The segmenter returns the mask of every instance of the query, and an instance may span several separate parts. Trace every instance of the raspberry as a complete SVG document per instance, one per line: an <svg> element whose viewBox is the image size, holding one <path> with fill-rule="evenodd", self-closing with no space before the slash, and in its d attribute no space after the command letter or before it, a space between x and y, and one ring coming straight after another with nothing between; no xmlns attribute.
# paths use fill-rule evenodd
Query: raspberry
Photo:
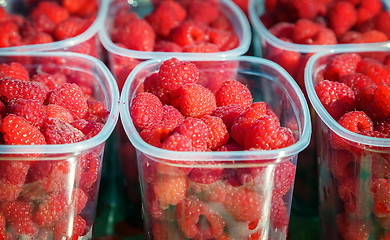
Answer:
<svg viewBox="0 0 390 240"><path fill-rule="evenodd" d="M218 17L219 13L219 2L217 1L199 0L195 0L190 2L189 6L187 7L188 11L188 17L195 22L198 22L204 24L209 24L212 22Z"/></svg>
<svg viewBox="0 0 390 240"><path fill-rule="evenodd" d="M272 34L278 38L284 40L289 39L287 40L292 40L294 37L294 35L303 36L303 34L294 33L296 32L294 31L303 30L303 28L297 28L297 24L290 23L284 22L280 22L269 28L270 33ZM301 24L306 25L313 27L312 23L311 21L301 20ZM296 37L299 39L301 39L301 37ZM299 31L302 32L304 31Z"/></svg>
<svg viewBox="0 0 390 240"><path fill-rule="evenodd" d="M65 8L54 2L46 1L40 1L37 6L31 11L29 16L32 17L42 14L46 15L48 18L56 24L58 24L63 21L69 18L69 13Z"/></svg>
<svg viewBox="0 0 390 240"><path fill-rule="evenodd" d="M310 44L313 40L312 39L319 31L321 27L319 24L312 21L308 19L300 19L295 22L295 25L293 33L293 42L298 43L306 44Z"/></svg>
<svg viewBox="0 0 390 240"><path fill-rule="evenodd" d="M34 37L41 33L49 34L50 37L51 35L56 26L56 23L49 18L46 14L42 12L29 17L30 21L25 21L22 27L21 32L21 33L24 38L33 37Z"/></svg>
<svg viewBox="0 0 390 240"><path fill-rule="evenodd" d="M353 73L351 74L347 74L340 78L340 82L344 83L345 84L351 88L355 95L359 98L360 93L368 86L373 84L374 83L371 78L370 79L367 75L360 73Z"/></svg>
<svg viewBox="0 0 390 240"><path fill-rule="evenodd" d="M175 212L178 225L183 232L185 237L189 238L202 239L213 239L217 238L223 234L224 230L225 222L223 218L212 210L204 203L195 197L190 197L180 202L182 203L177 204ZM206 222L200 222L202 216L204 217Z"/></svg>
<svg viewBox="0 0 390 240"><path fill-rule="evenodd" d="M26 176L30 167L30 162L18 161L4 161L0 162L0 178L4 178L7 182L14 184L23 183L25 182Z"/></svg>
<svg viewBox="0 0 390 240"><path fill-rule="evenodd" d="M126 48L138 51L153 51L156 37L154 31L152 27L146 20L140 19L134 19L125 24L114 29L111 36L114 42L123 44Z"/></svg>
<svg viewBox="0 0 390 240"><path fill-rule="evenodd" d="M87 0L81 0L83 1L77 0L62 0L62 6L68 10L70 14L80 16L85 16L95 14L97 11L98 5L98 1L96 0L91 0L93 1Z"/></svg>
<svg viewBox="0 0 390 240"><path fill-rule="evenodd" d="M357 183L355 178L351 177L348 178L344 179L343 178L340 182L337 188L338 193L340 198L343 202L344 208L347 213L354 214L359 214L358 210L360 211L364 209L359 209L360 200L358 195L359 187ZM363 215L358 215L361 216Z"/></svg>
<svg viewBox="0 0 390 240"><path fill-rule="evenodd" d="M273 197L271 205L271 208L270 219L275 229L280 229L288 227L289 219L287 208L282 198L277 198Z"/></svg>
<svg viewBox="0 0 390 240"><path fill-rule="evenodd" d="M153 11L153 12L146 16L145 18L150 24L156 33L163 37L168 37L172 29L178 26L186 17L187 13L185 9L178 3L174 1L161 1L158 5Z"/></svg>
<svg viewBox="0 0 390 240"><path fill-rule="evenodd" d="M184 135L191 139L192 143L193 150L196 151L206 151L207 147L207 144L209 140L209 133L210 129L208 125L204 123L201 119L189 117L187 118L186 118L182 124L177 127L174 131L182 135Z"/></svg>
<svg viewBox="0 0 390 240"><path fill-rule="evenodd" d="M372 58L364 58L363 60L359 62L357 70L359 72L365 74L370 78L377 84L384 82L388 84L390 84L390 68L377 60L376 60Z"/></svg>
<svg viewBox="0 0 390 240"><path fill-rule="evenodd" d="M80 173L77 175L79 176L78 183L78 187L85 192L87 192L92 185L98 180L101 166L101 160L99 156L95 153L94 152L90 152L85 154L84 154L80 157L79 162L80 166Z"/></svg>
<svg viewBox="0 0 390 240"><path fill-rule="evenodd" d="M166 204L176 205L186 198L188 190L188 182L187 177L183 176L177 176L161 175L155 182L153 186L154 191L157 199L160 201L161 205L165 208L169 205Z"/></svg>
<svg viewBox="0 0 390 240"><path fill-rule="evenodd" d="M53 34L56 40L62 40L74 37L81 34L82 33L86 30L87 30L90 25L90 22L86 19L81 18L77 17L71 17L59 23L54 30Z"/></svg>
<svg viewBox="0 0 390 240"><path fill-rule="evenodd" d="M19 198L19 196L23 190L24 182L20 183L10 183L7 179L3 178L0 178L0 201L5 202L12 202Z"/></svg>
<svg viewBox="0 0 390 240"><path fill-rule="evenodd" d="M207 115L202 117L202 120L208 125L210 129L208 147L209 149L214 150L227 143L227 142L229 138L229 134L227 129L221 118L213 116Z"/></svg>
<svg viewBox="0 0 390 240"><path fill-rule="evenodd" d="M201 168L203 167L197 168L193 168L190 173L189 175L189 179L194 182L201 184L211 184L217 181L222 179L223 175L222 176L223 168L221 167L214 166L211 168ZM200 165L204 165L211 164L209 165L214 165L217 163L203 163Z"/></svg>
<svg viewBox="0 0 390 240"><path fill-rule="evenodd" d="M222 119L228 131L230 132L230 130L233 124L237 117L239 117L245 110L242 106L235 104L231 104L229 105L218 107L213 111L211 115L214 116L218 117Z"/></svg>
<svg viewBox="0 0 390 240"><path fill-rule="evenodd" d="M144 92L138 94L132 101L130 109L130 113L133 121L136 126L141 129L145 129L150 127L161 121L163 116L163 107L161 101L154 95L150 93Z"/></svg>
<svg viewBox="0 0 390 240"><path fill-rule="evenodd" d="M182 47L189 45L190 45L204 41L205 35L204 29L201 28L197 23L189 21L185 21L180 25L172 29L170 36L170 39L175 43Z"/></svg>
<svg viewBox="0 0 390 240"><path fill-rule="evenodd" d="M2 214L0 214L0 238L6 239L5 238L5 237L6 231L5 233L6 221L5 216Z"/></svg>
<svg viewBox="0 0 390 240"><path fill-rule="evenodd" d="M199 43L185 46L182 48L183 52L204 53L208 53L219 52L220 50L216 44L212 43L204 42Z"/></svg>
<svg viewBox="0 0 390 240"><path fill-rule="evenodd" d="M27 120L23 118L13 114L9 114L8 116L3 119L2 124L1 131L4 135L5 144L12 145L37 145L46 144L45 138L43 134L39 130L39 129L31 125Z"/></svg>
<svg viewBox="0 0 390 240"><path fill-rule="evenodd" d="M379 0L361 0L359 7L357 10L357 25L359 25L373 18L378 14L379 14L382 9L383 9L382 2Z"/></svg>
<svg viewBox="0 0 390 240"><path fill-rule="evenodd" d="M208 89L202 86L195 83L185 84L181 89L180 94L180 110L183 115L187 117L195 117L199 118L205 115L210 115L214 109L215 111L216 105L216 100L214 94Z"/></svg>
<svg viewBox="0 0 390 240"><path fill-rule="evenodd" d="M88 108L88 112L93 115L95 115L98 117L102 118L106 118L109 114L109 113L101 102L93 99L89 100L87 100Z"/></svg>
<svg viewBox="0 0 390 240"><path fill-rule="evenodd" d="M46 123L44 125L43 130L43 134L45 137L47 143L50 144L63 144L74 143L79 142L85 140L85 135L79 130L68 123L62 121L58 119L50 118L52 119L47 119Z"/></svg>
<svg viewBox="0 0 390 240"><path fill-rule="evenodd" d="M39 82L46 86L49 90L53 90L58 87L62 85L67 82L66 76L61 73L57 72L53 74L42 72L43 73L38 73L34 75L31 79L31 81L35 82Z"/></svg>
<svg viewBox="0 0 390 240"><path fill-rule="evenodd" d="M375 126L375 130L380 132L386 135L390 135L390 118L386 120L384 120L382 121L377 123Z"/></svg>
<svg viewBox="0 0 390 240"><path fill-rule="evenodd" d="M231 141L223 145L217 149L215 150L218 151L242 151L244 150L243 146L237 143L238 142Z"/></svg>
<svg viewBox="0 0 390 240"><path fill-rule="evenodd" d="M0 36L0 48L5 47L9 47L21 45L22 41L22 39L18 31L18 27L17 24L11 21L4 21L6 22L1 22L0 28L0 32L4 33Z"/></svg>
<svg viewBox="0 0 390 240"><path fill-rule="evenodd" d="M169 131L173 130L176 127L183 123L185 118L175 107L167 105L164 105L163 108L163 116L161 121L161 125Z"/></svg>
<svg viewBox="0 0 390 240"><path fill-rule="evenodd" d="M85 135L85 139L89 139L97 135L103 129L104 125L105 124L94 121L89 120L89 121L83 119L80 119L73 121L71 125L79 130Z"/></svg>
<svg viewBox="0 0 390 240"><path fill-rule="evenodd" d="M4 215L7 220L10 229L15 233L20 236L24 235L26 237L34 238L39 230L36 224L32 221L33 211L34 204L20 201L14 201L12 202L4 202L1 208Z"/></svg>
<svg viewBox="0 0 390 240"><path fill-rule="evenodd" d="M28 81L30 80L28 70L21 64L17 62L11 62L9 65L5 63L1 64L0 67L0 76L4 77L8 77L14 79L22 81Z"/></svg>
<svg viewBox="0 0 390 240"><path fill-rule="evenodd" d="M346 112L353 110L357 104L356 97L352 89L343 83L339 82L334 82L326 80L323 80L316 85L315 88L316 93L320 101L324 107L333 118L337 120Z"/></svg>
<svg viewBox="0 0 390 240"><path fill-rule="evenodd" d="M197 68L193 63L187 62L182 62L175 58L171 58L163 62L159 69L158 76L159 83L160 87L169 91L174 91L180 89L184 85L188 83L196 83L199 78L199 72Z"/></svg>
<svg viewBox="0 0 390 240"><path fill-rule="evenodd" d="M363 220L361 220L354 218L350 218L345 214L338 214L336 218L336 223L339 231L344 239L348 239L353 240L351 239L359 240L368 239L371 231L371 227L368 223Z"/></svg>
<svg viewBox="0 0 390 240"><path fill-rule="evenodd" d="M177 133L175 133L171 135L166 139L165 139L161 145L161 148L169 150L178 151L191 151L193 150L192 143L191 139L184 135L181 135Z"/></svg>
<svg viewBox="0 0 390 240"><path fill-rule="evenodd" d="M387 84L383 82L377 85L377 88L374 93L375 101L375 102L381 111L386 117L390 116L390 86Z"/></svg>
<svg viewBox="0 0 390 240"><path fill-rule="evenodd" d="M233 104L237 104L241 106L245 109L247 109L252 103L252 96L249 90L246 86L239 82L235 80L228 80L224 82L223 82L220 88L215 94L217 105L218 107Z"/></svg>
<svg viewBox="0 0 390 240"><path fill-rule="evenodd" d="M273 192L273 196L280 197L284 196L292 187L294 182L295 177L296 167L294 164L289 161L285 161L276 165L274 173L274 181Z"/></svg>
<svg viewBox="0 0 390 240"><path fill-rule="evenodd" d="M281 148L286 147L294 143L295 141L293 136L291 130L286 128L282 128L277 124L275 122L273 118L269 116L262 116L252 125L246 134L245 145L245 149L256 148L264 150L268 150Z"/></svg>
<svg viewBox="0 0 390 240"><path fill-rule="evenodd" d="M334 151L330 154L329 159L328 166L330 171L336 179L340 180L349 177L352 173L350 167L350 166L354 167L354 163L355 161L353 156L350 152L343 150L337 150L339 151Z"/></svg>
<svg viewBox="0 0 390 240"><path fill-rule="evenodd" d="M317 12L316 5L316 1L314 0L305 0L301 1L289 0L282 0L279 5L280 9L286 10L285 11L285 13L289 19L289 20L294 21L298 19L304 18L307 19L312 19L316 16Z"/></svg>
<svg viewBox="0 0 390 240"><path fill-rule="evenodd" d="M49 95L47 100L48 104L56 104L65 108L71 113L74 119L78 119L84 117L88 111L88 106L87 101L82 91L79 86L73 83L66 83L53 90Z"/></svg>
<svg viewBox="0 0 390 240"><path fill-rule="evenodd" d="M181 47L175 43L171 42L172 41L162 40L156 40L156 42L154 48L154 52L182 52L182 47Z"/></svg>
<svg viewBox="0 0 390 240"><path fill-rule="evenodd" d="M21 98L25 99L38 100L42 102L46 99L46 92L45 87L41 83L35 82L29 82L17 80L9 78L0 78L0 97L7 102L14 99Z"/></svg>
<svg viewBox="0 0 390 240"><path fill-rule="evenodd" d="M361 56L359 54L353 53L345 53L334 56L332 59L330 59L326 66L324 70L324 78L327 80L333 81L337 81L344 75L356 72L357 66L361 60Z"/></svg>
<svg viewBox="0 0 390 240"><path fill-rule="evenodd" d="M49 118L56 118L64 122L69 123L73 122L74 119L73 118L72 114L65 108L61 106L54 104L49 104L44 107L46 112L46 117Z"/></svg>
<svg viewBox="0 0 390 240"><path fill-rule="evenodd" d="M37 44L42 44L54 42L54 40L51 35L47 34L48 33L40 32L42 33L37 33L37 34L33 36L27 37L24 40L24 44L28 45Z"/></svg>
<svg viewBox="0 0 390 240"><path fill-rule="evenodd" d="M170 131L161 124L157 124L153 126L142 130L140 133L140 137L146 142L151 145L157 147L161 147L161 143L169 136L170 132Z"/></svg>
<svg viewBox="0 0 390 240"><path fill-rule="evenodd" d="M88 199L88 197L86 193L81 189L77 188L76 188L74 189L73 190L73 198L75 209L77 214L80 214L85 207L87 203Z"/></svg>
<svg viewBox="0 0 390 240"><path fill-rule="evenodd" d="M329 10L329 25L335 33L337 37L341 36L349 30L356 24L357 20L357 16L358 14L353 4L347 1L339 1L334 4Z"/></svg>
<svg viewBox="0 0 390 240"><path fill-rule="evenodd" d="M390 216L390 204L389 206L390 196L389 192L390 188L390 185L387 179L378 179L374 181L373 186L373 195L374 195L373 199L374 203L373 208L374 215L381 218Z"/></svg>
<svg viewBox="0 0 390 240"><path fill-rule="evenodd" d="M362 33L360 37L355 39L356 40L351 41L351 43L368 43L383 42L388 40L389 38L382 32L375 30L370 30L363 33Z"/></svg>
<svg viewBox="0 0 390 240"><path fill-rule="evenodd" d="M388 11L384 11L380 13L379 14L375 19L375 27L377 30L382 32L386 34L386 36L390 38L390 14Z"/></svg>
<svg viewBox="0 0 390 240"><path fill-rule="evenodd" d="M53 239L56 240L61 240L65 238L65 239L77 239L80 237L85 235L86 228L87 224L85 220L80 216L76 215L74 219L70 221L72 219L65 219L61 221L56 224L53 230ZM70 238L68 234L70 229L72 230L71 233L72 234ZM74 225L69 225L72 224Z"/></svg>
<svg viewBox="0 0 390 240"><path fill-rule="evenodd" d="M8 112L24 118L33 126L40 128L41 128L46 118L46 113L45 108L42 102L37 100L28 100L20 98L13 101L11 101L8 105Z"/></svg>
<svg viewBox="0 0 390 240"><path fill-rule="evenodd" d="M40 226L45 227L52 227L68 212L69 208L68 198L65 194L61 192L62 193L55 193L51 194L37 206L37 209L33 217L34 221Z"/></svg>

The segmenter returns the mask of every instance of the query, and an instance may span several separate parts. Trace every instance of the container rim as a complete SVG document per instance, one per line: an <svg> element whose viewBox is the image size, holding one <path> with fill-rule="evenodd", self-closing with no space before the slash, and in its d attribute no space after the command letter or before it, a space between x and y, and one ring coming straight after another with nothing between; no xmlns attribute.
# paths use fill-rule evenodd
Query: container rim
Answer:
<svg viewBox="0 0 390 240"><path fill-rule="evenodd" d="M19 153L37 153L52 154L75 153L90 149L106 141L112 132L117 122L119 115L119 89L113 76L106 66L98 59L88 55L71 52L65 52L57 51L55 52L0 52L0 56L26 56L43 58L50 57L65 57L81 59L89 63L100 70L107 80L107 84L108 89L102 84L103 89L105 92L105 97L108 102L109 114L107 118L107 121L101 131L95 136L87 140L80 142L68 144L38 145L0 145L0 154ZM111 97L106 93L111 91Z"/></svg>
<svg viewBox="0 0 390 240"><path fill-rule="evenodd" d="M382 147L390 147L390 138L378 138L361 135L350 131L341 126L327 111L322 104L316 94L314 87L312 75L313 73L313 69L317 61L322 57L335 54L347 53L356 52L354 53L375 52L390 52L390 41L386 47L378 48L374 48L367 46L361 46L360 48L352 49L343 49L339 48L321 52L317 53L310 57L306 65L304 75L305 82L305 86L307 91L308 97L313 107L317 114L326 125L334 132L341 137L353 142L359 143L365 145L375 146Z"/></svg>
<svg viewBox="0 0 390 240"><path fill-rule="evenodd" d="M237 56L241 55L247 52L249 48L251 42L252 36L250 25L247 18L240 8L231 1L229 0L220 0L221 3L231 9L239 22L242 30L242 35L239 46L231 50L218 52L214 53L194 53L174 52L175 56L182 59L195 59L193 58L206 59L220 57L224 57ZM142 51L138 51L124 48L120 47L113 43L107 30L104 22L102 27L98 33L99 37L102 44L108 52L117 55L139 59L144 59L167 58L172 56L172 52L164 52ZM106 22L107 18L109 7L114 0L107 0L103 6L105 8L103 14Z"/></svg>
<svg viewBox="0 0 390 240"><path fill-rule="evenodd" d="M300 44L288 42L282 40L273 35L265 26L260 19L257 12L258 4L262 3L265 1L253 0L249 0L249 17L253 27L260 37L266 39L267 43L275 47L287 50L300 52L303 53L314 53L327 50L334 49L342 49L349 48L356 49L361 48L367 46L372 47L386 47L389 41L383 42L369 43L356 43L323 45L318 45ZM388 4L384 0L384 4L388 9ZM364 44L365 46L361 45Z"/></svg>
<svg viewBox="0 0 390 240"><path fill-rule="evenodd" d="M207 161L225 161L229 159L240 160L246 160L250 157L256 156L256 159L268 160L272 160L275 162L280 161L281 158L289 157L297 154L307 147L309 143L311 134L311 126L309 109L307 103L303 94L296 82L292 78L284 69L277 64L269 60L251 56L237 56L239 57L227 58L219 58L209 59L209 61L244 61L269 67L275 69L284 77L285 77L290 85L297 94L299 101L295 106L302 107L303 117L303 125L301 129L299 140L294 144L288 147L280 149L265 151L241 151L219 152L179 152L162 149L150 145L143 140L140 136L131 120L129 109L130 102L129 99L129 89L137 73L145 67L165 61L162 59L153 59L145 61L137 66L130 74L127 79L122 90L120 104L120 117L126 133L131 142L136 149L148 155L158 158L165 158L180 161L196 161L200 159Z"/></svg>
<svg viewBox="0 0 390 240"><path fill-rule="evenodd" d="M70 47L76 46L76 45L86 41L96 35L98 31L101 27L103 23L104 19L104 12L107 4L105 0L99 0L100 4L98 8L97 16L93 23L89 27L89 28L82 33L74 37L50 43L25 45L9 47L4 48L0 48L0 53L4 52L13 51L17 52L42 51L65 50Z"/></svg>

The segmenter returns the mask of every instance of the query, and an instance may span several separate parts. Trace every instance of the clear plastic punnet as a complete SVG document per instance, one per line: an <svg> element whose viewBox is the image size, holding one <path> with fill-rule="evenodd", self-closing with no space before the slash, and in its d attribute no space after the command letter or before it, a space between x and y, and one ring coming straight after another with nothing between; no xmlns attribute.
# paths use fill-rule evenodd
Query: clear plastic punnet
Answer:
<svg viewBox="0 0 390 240"><path fill-rule="evenodd" d="M146 239L155 239L160 236L166 236L170 239L179 239L183 237L194 239L202 236L209 239L224 237L235 239L244 239L257 236L263 239L286 239L287 233L297 159L298 155L309 143L311 131L310 115L304 96L289 74L278 65L270 61L255 57L243 56L224 59L209 59L205 62L190 60L197 66L206 65L210 67L199 69L201 82L211 90L214 82L207 82L202 78L222 76L226 79L235 79L247 86L253 97L253 102L266 102L280 120L280 126L288 127L296 140L293 144L283 148L271 150L253 149L249 152L239 148L234 151L208 150L204 152L185 152L168 150L150 145L141 138L139 130L134 124L129 110L135 97L142 91L145 78L157 72L164 60L149 60L140 64L131 72L122 90L120 110L123 126L131 143L136 148L143 204L143 213Z"/></svg>
<svg viewBox="0 0 390 240"><path fill-rule="evenodd" d="M29 79L21 80L2 75L0 82L2 84L1 103L7 102L6 108L0 111L2 119L0 154L0 216L1 222L0 239L92 239L92 230L95 218L105 142L112 132L117 122L119 114L118 104L119 92L115 80L106 66L98 59L82 54L67 52L44 52L38 53L0 52L1 69L7 64L18 63L27 69ZM58 101L49 100L61 90L65 100L67 95L72 94L73 89L79 89L86 98L84 104L92 107L80 118L74 117L66 107ZM47 92L46 103L42 98L36 99L38 88ZM41 125L31 121L37 118L42 119ZM20 97L13 99L18 93L18 86L25 86L19 91ZM28 110L24 106L41 106ZM31 89L33 96L27 94Z"/></svg>
<svg viewBox="0 0 390 240"><path fill-rule="evenodd" d="M390 105L386 103L386 94L382 95L383 91L390 83L385 79L390 77L386 63L390 55L389 48L384 48L361 47L359 48L340 48L315 54L308 62L305 71L305 83L309 99L315 111L317 122L314 130L317 137L317 149L319 172L319 197L320 235L322 239L356 239L360 238L371 239L382 239L389 235L388 229L389 175L388 167L390 148L390 140L388 134L388 110ZM347 73L339 72L337 77L333 79L329 74L332 68L330 63L347 58L358 64ZM325 101L323 92L328 84L335 87L333 91L338 92L342 87L345 94L342 101L332 98L333 103ZM354 99L347 104L347 95ZM341 67L345 67L347 63L341 60ZM381 73L380 69L386 70Z"/></svg>

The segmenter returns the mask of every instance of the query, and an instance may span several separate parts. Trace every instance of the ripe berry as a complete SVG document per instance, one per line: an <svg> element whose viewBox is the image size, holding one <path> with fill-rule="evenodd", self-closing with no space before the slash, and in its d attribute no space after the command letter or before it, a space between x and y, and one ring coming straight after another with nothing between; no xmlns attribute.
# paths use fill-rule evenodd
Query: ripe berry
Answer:
<svg viewBox="0 0 390 240"><path fill-rule="evenodd" d="M50 118L52 119L48 119L44 125L43 129L43 133L48 144L61 144L74 143L79 142L85 140L85 135L79 130L68 123L62 121L56 118Z"/></svg>
<svg viewBox="0 0 390 240"><path fill-rule="evenodd" d="M209 133L210 129L208 125L204 123L201 119L189 117L184 120L184 122L173 130L176 132L180 134L188 137L192 142L192 146L194 151L206 151L207 147L207 144L209 140Z"/></svg>
<svg viewBox="0 0 390 240"><path fill-rule="evenodd" d="M33 126L40 128L42 127L44 122L46 118L46 113L45 108L42 102L38 100L28 100L20 98L13 101L11 101L8 105L8 112L24 118Z"/></svg>
<svg viewBox="0 0 390 240"><path fill-rule="evenodd" d="M149 128L162 120L163 114L163 107L161 101L154 95L150 93L144 92L138 94L132 101L130 109L130 114L135 125L137 127L141 129Z"/></svg>
<svg viewBox="0 0 390 240"><path fill-rule="evenodd" d="M360 61L361 61L361 57L359 54L353 53L342 53L344 54L337 55L332 58L327 64L324 70L324 78L327 80L333 81L337 81L344 75L356 72L357 67Z"/></svg>
<svg viewBox="0 0 390 240"><path fill-rule="evenodd" d="M160 175L155 182L153 186L154 191L156 198L160 201L161 205L167 207L169 203L171 205L175 205L181 202L187 196L188 188L188 182L187 177L183 176L178 176Z"/></svg>
<svg viewBox="0 0 390 240"><path fill-rule="evenodd" d="M180 61L176 58L172 58L163 62L159 69L158 76L159 82L159 86L169 91L174 91L180 89L184 85L188 83L196 83L199 78L199 71L193 63Z"/></svg>
<svg viewBox="0 0 390 240"><path fill-rule="evenodd" d="M215 110L216 106L216 100L214 94L208 89L202 86L195 83L190 83L185 85L181 88L180 95L180 110L183 115L187 117L197 117L199 118L205 115L209 115Z"/></svg>
<svg viewBox="0 0 390 240"><path fill-rule="evenodd" d="M28 71L23 65L18 62L11 62L9 65L5 63L1 64L0 67L0 76L3 77L7 77L18 80L23 81L28 81L30 80Z"/></svg>
<svg viewBox="0 0 390 240"><path fill-rule="evenodd" d="M218 107L233 104L237 104L241 106L245 109L247 109L252 103L252 96L249 90L246 86L239 82L235 80L228 80L223 83L222 84L220 88L215 94L216 99Z"/></svg>
<svg viewBox="0 0 390 240"><path fill-rule="evenodd" d="M3 119L1 131L4 135L5 144L14 145L35 145L46 144L45 138L44 136L37 127L33 126L24 118L13 114L9 114L8 116Z"/></svg>
<svg viewBox="0 0 390 240"><path fill-rule="evenodd" d="M40 226L45 227L52 227L68 212L69 208L69 203L66 194L62 193L54 193L50 195L44 200L40 202L35 213L33 217L34 221Z"/></svg>
<svg viewBox="0 0 390 240"><path fill-rule="evenodd" d="M46 99L46 90L43 84L36 82L24 81L13 79L7 77L0 79L0 97L6 102L19 98L35 100L38 100L42 102Z"/></svg>
<svg viewBox="0 0 390 240"><path fill-rule="evenodd" d="M209 149L214 150L227 143L227 142L229 138L230 137L227 129L221 118L213 116L207 115L202 117L202 120L208 125L210 129L208 147Z"/></svg>

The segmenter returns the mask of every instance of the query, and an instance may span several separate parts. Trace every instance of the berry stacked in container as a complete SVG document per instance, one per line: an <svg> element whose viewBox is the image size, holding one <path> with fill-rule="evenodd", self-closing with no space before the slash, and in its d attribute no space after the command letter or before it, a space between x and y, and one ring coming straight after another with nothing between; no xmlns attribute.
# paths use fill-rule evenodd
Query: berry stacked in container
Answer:
<svg viewBox="0 0 390 240"><path fill-rule="evenodd" d="M90 55L98 58L103 57L102 51L97 33L103 23L105 1L93 0L63 0L59 1L45 0L12 0L6 2L0 6L0 26L2 34L0 38L0 51L25 51L71 51Z"/></svg>
<svg viewBox="0 0 390 240"><path fill-rule="evenodd" d="M296 166L297 156L309 143L311 128L309 111L303 95L298 86L284 69L270 61L253 57L236 57L223 60L219 59L204 61L186 61L173 58L165 60L150 60L140 64L132 71L123 88L120 109L122 122L129 139L136 149L143 202L143 213L147 239L286 239ZM198 68L198 66L208 65L208 68Z"/></svg>

